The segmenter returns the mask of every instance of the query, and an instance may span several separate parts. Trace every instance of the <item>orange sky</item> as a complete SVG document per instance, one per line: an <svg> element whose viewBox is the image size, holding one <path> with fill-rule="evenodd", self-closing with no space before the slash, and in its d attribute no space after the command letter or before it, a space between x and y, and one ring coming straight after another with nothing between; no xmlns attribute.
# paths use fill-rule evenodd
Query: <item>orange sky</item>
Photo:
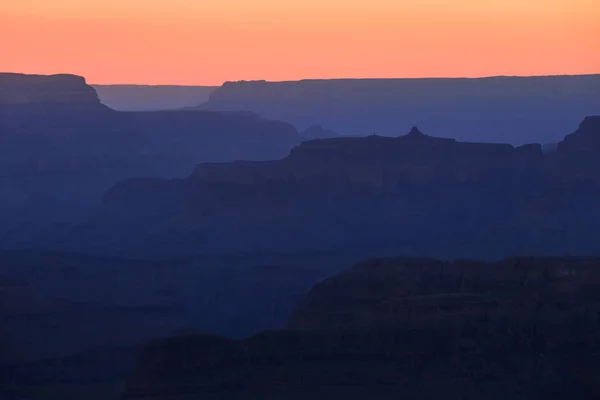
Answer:
<svg viewBox="0 0 600 400"><path fill-rule="evenodd" d="M530 75L600 73L600 0L257 0L0 0L0 71L35 73L74 73L83 75L92 83L187 84L217 85L224 81L245 79L288 80L305 78Z"/></svg>

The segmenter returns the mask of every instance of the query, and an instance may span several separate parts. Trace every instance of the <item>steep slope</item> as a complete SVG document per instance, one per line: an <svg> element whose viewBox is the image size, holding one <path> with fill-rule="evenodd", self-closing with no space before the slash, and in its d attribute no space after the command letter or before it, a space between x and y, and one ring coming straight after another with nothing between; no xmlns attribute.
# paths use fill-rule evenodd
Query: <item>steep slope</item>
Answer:
<svg viewBox="0 0 600 400"><path fill-rule="evenodd" d="M576 76L500 77L469 79L364 79L310 80L283 82L249 81L227 82L215 91L201 108L211 110L243 110L256 112L268 118L280 119L292 123L301 131L311 125L321 125L344 134L365 135L375 132L382 135L393 136L415 124L429 132L463 141L511 143L517 145L527 143L551 143L559 141L574 121L582 116L597 113L600 108L600 75Z"/></svg>
<svg viewBox="0 0 600 400"><path fill-rule="evenodd" d="M380 400L398 398L435 399L558 399L568 395L587 400L600 394L597 335L600 331L596 316L600 308L600 299L596 293L600 280L599 259L549 259L519 258L491 264L475 261L446 262L429 259L394 258L366 261L318 285L303 300L291 317L288 330L261 333L239 342L209 335L192 335L156 341L148 344L137 360L135 372L128 384L127 397L150 399L173 398L237 399L371 398Z"/></svg>
<svg viewBox="0 0 600 400"><path fill-rule="evenodd" d="M473 261L441 261L430 259L389 258L366 260L336 276L326 280L312 289L293 312L287 324L287 329L313 331L375 328L391 328L400 326L422 329L448 324L459 325L474 323L483 319L505 319L523 323L534 315L541 321L557 323L570 316L566 310L594 314L599 311L600 298L594 294L594 288L600 285L600 272L597 259L575 258L515 258L492 263Z"/></svg>
<svg viewBox="0 0 600 400"><path fill-rule="evenodd" d="M557 150L566 155L573 155L577 156L588 155L596 155L600 154L600 116L587 116L581 123L576 131L566 136L564 140L557 145Z"/></svg>

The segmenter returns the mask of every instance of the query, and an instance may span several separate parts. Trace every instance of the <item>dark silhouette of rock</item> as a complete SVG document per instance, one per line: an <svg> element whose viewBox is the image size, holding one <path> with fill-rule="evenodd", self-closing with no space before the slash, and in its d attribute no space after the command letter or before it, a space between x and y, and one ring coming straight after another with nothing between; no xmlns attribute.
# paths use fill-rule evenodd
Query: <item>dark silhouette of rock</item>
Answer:
<svg viewBox="0 0 600 400"><path fill-rule="evenodd" d="M596 155L596 156L600 154L600 116L587 116L581 123L576 131L566 136L564 140L557 145L557 150L562 154L578 156Z"/></svg>
<svg viewBox="0 0 600 400"><path fill-rule="evenodd" d="M47 103L53 104L86 105L94 106L101 104L94 89L87 85L83 77L71 75L54 75L50 76L18 74L0 73L0 106L13 105L31 106Z"/></svg>
<svg viewBox="0 0 600 400"><path fill-rule="evenodd" d="M594 180L583 181L576 176L582 159L543 153L539 143L517 147L506 144L468 143L425 135L415 128L409 134L398 137L371 136L359 138L341 138L307 141L292 149L288 157L275 161L200 164L189 178L178 180L130 180L119 183L104 196L103 208L90 223L86 234L66 239L76 246L103 240L102 235L109 234L112 240L124 240L121 247L141 252L158 249L148 243L161 244L160 249L174 254L210 251L295 251L332 249L354 252L360 257L397 252L400 247L405 255L434 255L445 258L468 257L496 258L516 254L595 254L597 248L590 235L595 229L596 202L600 195L600 189ZM588 170L593 178L597 170Z"/></svg>
<svg viewBox="0 0 600 400"><path fill-rule="evenodd" d="M526 167L534 170L541 166L542 154L539 145L526 146L518 148L505 144L465 143L452 139L436 138L424 134L414 127L407 135L395 138L372 136L357 138L338 138L307 141L292 149L288 157L277 162L253 163L200 164L192 176L201 181L249 183L283 182L291 180L297 183L317 180L328 181L335 186L346 183L353 184L364 178L366 184L380 188L397 185L399 180L422 181L431 181L447 179L467 180L483 180L490 174L517 170Z"/></svg>
<svg viewBox="0 0 600 400"><path fill-rule="evenodd" d="M408 137L412 137L416 138L424 136L424 134L416 127L412 127L408 134L407 135Z"/></svg>
<svg viewBox="0 0 600 400"><path fill-rule="evenodd" d="M500 77L469 79L355 79L309 80L284 82L244 81L223 83L200 108L210 110L244 110L256 112L265 117L283 120L292 123L301 131L312 125L321 125L347 135L365 135L376 132L384 136L397 136L399 128L416 124L425 131L437 136L451 137L461 141L510 143L516 145L527 143L554 143L560 141L576 119L599 112L600 106L600 75L583 75L579 76Z"/></svg>
<svg viewBox="0 0 600 400"><path fill-rule="evenodd" d="M600 183L600 146L600 116L588 116L581 123L576 131L566 136L565 139L557 144L555 152L549 154L555 174L560 177L563 181L568 181L583 186L587 186L589 190Z"/></svg>
<svg viewBox="0 0 600 400"><path fill-rule="evenodd" d="M529 399L559 398L569 393L579 399L591 399L600 394L597 334L600 330L596 316L600 308L600 298L596 293L600 280L599 259L560 259L514 258L491 264L475 261L446 262L429 259L396 258L368 260L320 284L309 293L293 314L286 330L260 333L239 342L209 335L191 335L155 341L146 346L137 361L135 371L127 386L127 397L150 399L199 397L226 399L243 398L264 399L305 398L363 398L367 396L378 399L416 398L477 399L483 397Z"/></svg>

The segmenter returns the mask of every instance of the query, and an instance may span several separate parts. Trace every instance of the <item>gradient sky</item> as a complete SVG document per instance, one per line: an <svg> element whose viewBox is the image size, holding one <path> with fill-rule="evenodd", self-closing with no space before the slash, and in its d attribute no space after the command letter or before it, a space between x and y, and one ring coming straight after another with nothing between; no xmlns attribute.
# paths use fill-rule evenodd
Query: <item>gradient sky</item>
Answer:
<svg viewBox="0 0 600 400"><path fill-rule="evenodd" d="M245 79L288 80L308 78L359 77L394 77L530 75L600 73L600 0L259 0L0 0L0 71L48 74L55 73L73 73L83 75L92 83L189 84L219 85L224 81Z"/></svg>

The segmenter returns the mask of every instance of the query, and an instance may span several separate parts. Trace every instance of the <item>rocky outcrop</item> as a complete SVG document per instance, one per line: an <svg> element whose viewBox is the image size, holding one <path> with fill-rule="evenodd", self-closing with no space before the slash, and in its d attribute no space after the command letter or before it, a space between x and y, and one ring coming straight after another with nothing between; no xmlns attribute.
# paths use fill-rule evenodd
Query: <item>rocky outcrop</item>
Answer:
<svg viewBox="0 0 600 400"><path fill-rule="evenodd" d="M343 183L350 185L363 184L379 188L392 187L403 181L407 181L421 184L430 182L452 180L467 182L481 181L493 174L513 173L527 169L532 172L541 167L542 154L540 145L530 145L517 148L507 144L465 143L452 139L436 138L424 134L414 127L408 134L395 138L373 135L366 137L325 139L306 141L292 149L289 156L279 162L250 163L200 164L192 176L203 182L230 182L244 184L258 184L270 182L292 182L296 183L322 181L335 185Z"/></svg>
<svg viewBox="0 0 600 400"><path fill-rule="evenodd" d="M600 272L597 259L558 258L552 259L516 258L493 263L469 261L439 261L431 259L390 258L367 260L346 271L319 284L306 296L292 314L287 325L287 329L315 331L325 330L408 327L419 329L448 324L465 324L494 319L504 319L524 322L534 316L541 321L558 323L580 312L594 315L600 311L600 298L594 294L594 288L600 286Z"/></svg>
<svg viewBox="0 0 600 400"><path fill-rule="evenodd" d="M600 153L600 115L595 116L588 116L581 122L578 129L574 132L566 136L563 141L557 145L557 149L562 155L583 156L598 156Z"/></svg>
<svg viewBox="0 0 600 400"><path fill-rule="evenodd" d="M209 110L243 110L256 112L267 118L279 119L292 123L301 131L312 125L325 126L337 132L364 136L376 131L379 135L392 136L414 124L436 135L446 135L461 141L510 143L516 145L527 143L549 143L559 141L581 115L590 115L600 109L600 75L577 76L499 77L468 79L363 79L311 80L284 82L251 81L227 82L215 91L201 108Z"/></svg>
<svg viewBox="0 0 600 400"><path fill-rule="evenodd" d="M85 78L73 75L54 75L50 76L0 73L0 107L9 105L16 106L30 106L42 104L56 104L69 105L77 107L84 105L101 105L95 90L86 83Z"/></svg>
<svg viewBox="0 0 600 400"><path fill-rule="evenodd" d="M600 331L596 316L600 310L598 259L541 259L529 258L511 259L492 264L474 261L443 262L430 259L394 259L368 260L320 284L309 293L293 314L286 330L261 333L244 340L236 341L209 335L193 335L155 341L146 346L137 361L135 371L127 386L127 397L150 399L197 397L227 399L243 398L264 399L307 398L363 398L367 395L377 399L418 398L476 399L481 398L552 399L575 393L582 399L591 399L600 394L600 383L596 377L600 364L594 355L600 348L594 338Z"/></svg>
<svg viewBox="0 0 600 400"><path fill-rule="evenodd" d="M600 141L600 116L587 116L580 124L576 131L566 136L564 140L558 143L555 151L549 154L550 163L555 175L562 180L590 187L600 184Z"/></svg>

